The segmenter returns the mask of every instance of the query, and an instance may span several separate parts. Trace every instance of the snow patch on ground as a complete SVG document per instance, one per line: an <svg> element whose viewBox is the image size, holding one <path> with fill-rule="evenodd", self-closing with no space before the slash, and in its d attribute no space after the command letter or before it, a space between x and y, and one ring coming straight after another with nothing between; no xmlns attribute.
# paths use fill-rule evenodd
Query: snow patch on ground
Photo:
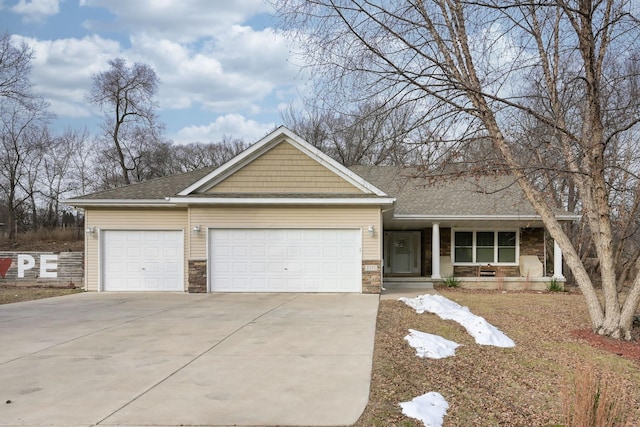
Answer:
<svg viewBox="0 0 640 427"><path fill-rule="evenodd" d="M482 317L474 315L468 308L460 305L440 295L421 295L414 298L400 298L399 300L416 310L418 314L426 312L434 313L444 320L452 320L462 325L475 339L476 343L483 345L489 345L506 348L515 347L515 343L497 328L489 323Z"/></svg>
<svg viewBox="0 0 640 427"><path fill-rule="evenodd" d="M461 345L437 335L430 334L415 330L409 329L410 334L403 338L408 341L409 345L415 349L417 357L426 358L439 359L449 357L455 355L455 349Z"/></svg>
<svg viewBox="0 0 640 427"><path fill-rule="evenodd" d="M400 405L402 408L402 413L407 416L422 421L425 427L442 427L443 419L449 406L443 396L436 392L430 392L423 395L419 396L408 402L401 402Z"/></svg>
<svg viewBox="0 0 640 427"><path fill-rule="evenodd" d="M425 312L433 313L445 320L453 320L462 325L475 339L476 343L483 345L491 345L499 347L514 347L515 343L498 329L479 316L474 315L470 310L440 295L422 295L415 298L400 298L399 300L416 310L419 315ZM402 413L407 416L421 421L427 427L441 427L449 405L441 394L435 392L429 392L408 402L401 402ZM404 338L415 349L418 357L442 358L455 355L455 350L460 344L445 339L439 336L409 329L410 334Z"/></svg>

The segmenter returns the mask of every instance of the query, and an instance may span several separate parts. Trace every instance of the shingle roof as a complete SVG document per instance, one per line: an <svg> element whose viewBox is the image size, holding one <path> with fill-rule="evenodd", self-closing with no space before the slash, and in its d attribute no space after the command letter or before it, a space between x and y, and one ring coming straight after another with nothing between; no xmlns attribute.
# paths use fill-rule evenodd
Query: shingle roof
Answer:
<svg viewBox="0 0 640 427"><path fill-rule="evenodd" d="M146 181L112 189L89 194L75 198L74 200L144 200L164 200L165 197L173 196L217 168L213 167L207 167L189 172L167 177L159 178Z"/></svg>
<svg viewBox="0 0 640 427"><path fill-rule="evenodd" d="M427 179L419 169L393 166L352 166L351 170L396 199L394 215L421 215L427 217L433 217L457 215L482 216L526 216L537 215L535 210L525 197L512 176L449 177L437 180Z"/></svg>
<svg viewBox="0 0 640 427"><path fill-rule="evenodd" d="M414 215L428 217L465 216L535 216L536 212L511 176L454 177L438 180L426 179L417 168L393 166L352 166L350 170L386 193L391 197L395 198L394 215ZM78 197L70 201L114 200L160 200L174 196L179 192L214 171L216 167L209 167L168 177L160 178ZM353 194L264 194L256 193L246 194L230 193L216 194L193 194L185 197L197 199L202 198L292 198L358 198ZM370 193L361 197L373 197ZM568 211L558 213L571 215Z"/></svg>

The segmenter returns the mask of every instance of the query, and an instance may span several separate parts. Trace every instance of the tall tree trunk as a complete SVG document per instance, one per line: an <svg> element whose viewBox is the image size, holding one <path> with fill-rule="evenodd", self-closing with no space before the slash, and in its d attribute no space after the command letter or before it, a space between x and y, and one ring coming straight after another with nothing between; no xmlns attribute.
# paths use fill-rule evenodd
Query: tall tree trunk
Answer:
<svg viewBox="0 0 640 427"><path fill-rule="evenodd" d="M11 188L9 192L9 196L7 202L8 218L8 237L10 241L15 240L17 233L17 216L15 202L15 189Z"/></svg>
<svg viewBox="0 0 640 427"><path fill-rule="evenodd" d="M119 140L119 133L121 122L118 120L116 123L112 137L117 151L118 159L122 174L125 184L130 184L129 171L126 165L126 162L123 150ZM118 110L115 111L118 113Z"/></svg>

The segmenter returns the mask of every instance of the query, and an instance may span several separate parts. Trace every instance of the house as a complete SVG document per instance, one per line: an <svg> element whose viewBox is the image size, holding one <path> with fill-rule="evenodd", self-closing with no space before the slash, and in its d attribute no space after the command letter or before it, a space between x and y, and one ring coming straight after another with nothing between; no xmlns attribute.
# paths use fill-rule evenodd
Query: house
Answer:
<svg viewBox="0 0 640 427"><path fill-rule="evenodd" d="M497 279L525 283L550 281L545 275L546 245L542 221L509 178L458 179L436 184L423 180L415 170L392 167L344 167L286 128L280 127L219 168L207 168L171 177L157 179L70 199L67 204L85 209L85 287L93 291L278 292L349 292L380 293L383 284L395 280L422 280L425 284L452 276L485 286L494 286ZM563 280L561 252L555 247L554 278ZM558 212L558 220L575 221L576 215Z"/></svg>

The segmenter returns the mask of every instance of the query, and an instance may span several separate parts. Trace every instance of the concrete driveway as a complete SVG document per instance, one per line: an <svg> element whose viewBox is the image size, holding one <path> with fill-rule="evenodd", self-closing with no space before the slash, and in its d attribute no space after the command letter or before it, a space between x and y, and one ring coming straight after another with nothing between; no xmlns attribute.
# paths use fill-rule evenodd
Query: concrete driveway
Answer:
<svg viewBox="0 0 640 427"><path fill-rule="evenodd" d="M283 425L349 425L358 419L368 400L378 296L349 294L138 294L86 293L69 296L0 306L0 426L72 426Z"/></svg>

